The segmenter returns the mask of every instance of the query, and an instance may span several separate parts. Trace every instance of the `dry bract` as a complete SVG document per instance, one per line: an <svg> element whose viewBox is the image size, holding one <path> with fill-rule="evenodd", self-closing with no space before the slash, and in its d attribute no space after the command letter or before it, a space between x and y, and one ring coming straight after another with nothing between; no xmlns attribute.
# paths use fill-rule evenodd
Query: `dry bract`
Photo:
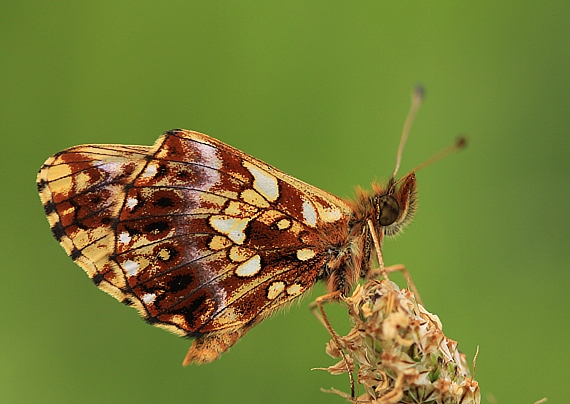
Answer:
<svg viewBox="0 0 570 404"><path fill-rule="evenodd" d="M347 336L337 338L349 360L349 367L358 372L358 381L366 391L355 401L371 403L447 403L480 404L480 393L478 383L472 378L464 355L457 350L457 342L448 338L443 334L440 319L416 302L412 293L406 289L400 290L394 282L371 280L363 286L358 286L353 295L345 299L354 326ZM346 373L347 365L342 361L326 369L332 374ZM334 358L341 357L339 349L333 340L327 344L327 353ZM332 391L349 398L347 394L334 390Z"/></svg>

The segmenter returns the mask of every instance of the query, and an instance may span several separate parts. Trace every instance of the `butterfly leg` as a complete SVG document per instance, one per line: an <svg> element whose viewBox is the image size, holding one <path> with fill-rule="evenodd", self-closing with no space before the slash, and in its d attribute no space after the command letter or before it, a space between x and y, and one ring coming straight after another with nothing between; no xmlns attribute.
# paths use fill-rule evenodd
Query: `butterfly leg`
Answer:
<svg viewBox="0 0 570 404"><path fill-rule="evenodd" d="M341 296L340 291L335 292L317 297L314 302L311 303L310 308L319 321L322 323L329 333L338 349L346 366L347 374L348 372L351 388L351 398L355 400L355 384L353 375L351 362L344 352L340 343L339 336L333 328L327 316L322 303L327 303L333 301L338 301Z"/></svg>
<svg viewBox="0 0 570 404"><path fill-rule="evenodd" d="M420 295L413 281L411 276L403 264L398 264L390 266L380 269L381 268L371 269L369 274L375 277L378 276L384 276L384 273L402 272L409 286L412 290L419 304L423 305Z"/></svg>

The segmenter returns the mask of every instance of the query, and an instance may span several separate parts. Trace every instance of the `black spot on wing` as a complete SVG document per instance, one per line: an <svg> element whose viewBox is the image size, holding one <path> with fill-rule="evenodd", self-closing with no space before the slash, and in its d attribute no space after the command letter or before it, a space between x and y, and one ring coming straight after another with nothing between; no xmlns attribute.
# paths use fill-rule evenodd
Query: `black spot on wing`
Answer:
<svg viewBox="0 0 570 404"><path fill-rule="evenodd" d="M132 306L134 303L130 298L126 298L121 302L124 304L128 306Z"/></svg>
<svg viewBox="0 0 570 404"><path fill-rule="evenodd" d="M51 229L52 233L58 242L61 242L62 239L65 234L65 230L63 226L60 222L57 222Z"/></svg>
<svg viewBox="0 0 570 404"><path fill-rule="evenodd" d="M40 193L45 189L47 185L47 181L46 181L43 179L42 179L37 182L37 188L39 193ZM43 167L42 168L43 170Z"/></svg>
<svg viewBox="0 0 570 404"><path fill-rule="evenodd" d="M96 273L92 278L92 280L96 286L100 286L99 285L104 279L104 275L100 273Z"/></svg>
<svg viewBox="0 0 570 404"><path fill-rule="evenodd" d="M169 225L168 222L164 221L156 221L145 225L144 230L145 233L157 234L167 230L169 229Z"/></svg>
<svg viewBox="0 0 570 404"><path fill-rule="evenodd" d="M69 255L74 261L78 259L82 254L80 250L74 247Z"/></svg>
<svg viewBox="0 0 570 404"><path fill-rule="evenodd" d="M152 203L155 205L155 206L163 208L170 207L174 207L175 205L173 199L167 197L163 197Z"/></svg>
<svg viewBox="0 0 570 404"><path fill-rule="evenodd" d="M54 202L52 201L48 201L44 206L44 210L45 214L49 216L52 213L56 210L56 206Z"/></svg>
<svg viewBox="0 0 570 404"><path fill-rule="evenodd" d="M173 278L168 282L168 288L169 292L175 293L185 289L194 282L194 276L190 274L183 274L185 275L180 275Z"/></svg>

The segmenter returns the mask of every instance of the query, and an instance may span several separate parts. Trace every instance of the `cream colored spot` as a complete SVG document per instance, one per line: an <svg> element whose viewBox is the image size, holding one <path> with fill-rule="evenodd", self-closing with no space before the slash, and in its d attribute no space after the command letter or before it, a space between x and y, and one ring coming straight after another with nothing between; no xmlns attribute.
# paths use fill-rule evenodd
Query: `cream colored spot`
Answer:
<svg viewBox="0 0 570 404"><path fill-rule="evenodd" d="M68 237L62 239L61 243L68 253L68 254L76 248L81 250L83 256L87 258L87 264L82 264L86 271L90 271L85 266L93 266L99 269L109 261L109 255L113 253L116 247L116 239L108 229L101 228L97 228L90 231L81 231L77 233L79 236L78 240L88 243L83 245L79 244L73 234L68 235Z"/></svg>
<svg viewBox="0 0 570 404"><path fill-rule="evenodd" d="M170 251L167 249L161 249L158 253L158 257L160 260L167 261L169 258L170 260L171 255Z"/></svg>
<svg viewBox="0 0 570 404"><path fill-rule="evenodd" d="M247 203L256 206L263 208L266 208L270 206L266 199L265 199L258 193L255 190L251 189L245 189L240 195L241 199Z"/></svg>
<svg viewBox="0 0 570 404"><path fill-rule="evenodd" d="M271 284L268 289L267 294L267 298L271 300L275 299L277 297L284 291L285 287L285 283L281 281L276 281Z"/></svg>
<svg viewBox="0 0 570 404"><path fill-rule="evenodd" d="M218 315L217 316L214 321L215 323L223 325L232 324L232 325L237 321L239 317L239 313L237 313L234 307L228 307L224 310Z"/></svg>
<svg viewBox="0 0 570 404"><path fill-rule="evenodd" d="M152 293L147 293L142 296L142 298L143 302L148 305L148 304L152 304L156 298L156 294Z"/></svg>
<svg viewBox="0 0 570 404"><path fill-rule="evenodd" d="M237 201L231 201L225 209L224 213L231 216L239 216L241 217L254 215L259 210L249 204L244 203Z"/></svg>
<svg viewBox="0 0 570 404"><path fill-rule="evenodd" d="M302 291L302 286L296 283L287 287L286 291L288 295L294 296L299 295Z"/></svg>
<svg viewBox="0 0 570 404"><path fill-rule="evenodd" d="M127 273L127 275L132 276L136 275L139 270L139 265L136 261L128 260L123 263L123 267L124 269Z"/></svg>
<svg viewBox="0 0 570 404"><path fill-rule="evenodd" d="M128 232L121 232L118 238L118 242L124 244L128 243L131 241L131 237Z"/></svg>
<svg viewBox="0 0 570 404"><path fill-rule="evenodd" d="M137 199L133 197L128 197L126 201L126 207L130 209L134 208L138 203L138 201Z"/></svg>
<svg viewBox="0 0 570 404"><path fill-rule="evenodd" d="M92 240L92 236L91 232L82 229L78 229L73 235L72 233L73 241L74 245L79 249L81 249L85 247L90 244Z"/></svg>
<svg viewBox="0 0 570 404"><path fill-rule="evenodd" d="M209 248L216 251L224 249L232 245L233 244L227 237L216 235L211 240L209 244Z"/></svg>
<svg viewBox="0 0 570 404"><path fill-rule="evenodd" d="M66 177L53 181L50 182L49 186L52 193L53 194L66 194L70 191L72 190L73 186L72 178L70 177Z"/></svg>
<svg viewBox="0 0 570 404"><path fill-rule="evenodd" d="M89 246L81 250L83 258L84 257L88 259L81 262L87 262L88 265L94 265L94 263L99 263L100 261L104 261L108 260L109 251L108 244L104 243L98 243L97 243L89 245ZM103 266L100 263L99 266Z"/></svg>
<svg viewBox="0 0 570 404"><path fill-rule="evenodd" d="M279 230L283 230L288 229L291 225L291 221L288 219L280 219L276 224L276 225Z"/></svg>
<svg viewBox="0 0 570 404"><path fill-rule="evenodd" d="M65 216L73 214L76 208L73 206L71 207L70 207L63 212L61 214L62 217ZM57 218L57 213L56 216Z"/></svg>
<svg viewBox="0 0 570 404"><path fill-rule="evenodd" d="M171 322L175 324L177 324L183 327L187 327L187 323L185 317L182 315L179 314L171 316L170 321Z"/></svg>
<svg viewBox="0 0 570 404"><path fill-rule="evenodd" d="M143 174L143 177L154 177L157 173L157 165L155 164L149 164L146 168Z"/></svg>
<svg viewBox="0 0 570 404"><path fill-rule="evenodd" d="M48 168L47 175L47 181L50 182L69 176L72 172L71 167L66 164L59 164ZM68 179L71 181L69 177Z"/></svg>
<svg viewBox="0 0 570 404"><path fill-rule="evenodd" d="M256 255L239 265L236 269L236 275L243 277L250 277L256 275L261 269L260 255Z"/></svg>
<svg viewBox="0 0 570 404"><path fill-rule="evenodd" d="M251 249L246 248L239 246L235 246L230 249L229 257L232 261L237 262L242 262L247 260L251 258L255 253L255 251Z"/></svg>
<svg viewBox="0 0 570 404"><path fill-rule="evenodd" d="M303 211L303 217L306 223L311 226L315 227L317 220L317 213L312 203L306 200L305 199L302 205Z"/></svg>
<svg viewBox="0 0 570 404"><path fill-rule="evenodd" d="M278 182L276 178L267 172L252 164L244 160L243 165L253 175L254 179L253 187L264 197L269 201L275 201L279 197L279 193Z"/></svg>
<svg viewBox="0 0 570 404"><path fill-rule="evenodd" d="M90 186L92 185L92 183L91 176L86 172L82 172L78 174L77 173L75 180L75 192L79 192L86 189Z"/></svg>
<svg viewBox="0 0 570 404"><path fill-rule="evenodd" d="M191 207L194 214L209 214L218 213L223 210L228 198L217 195L205 193L202 193L199 197L199 205ZM237 192L234 196L234 198L237 198ZM151 190L151 196L153 191L155 190Z"/></svg>
<svg viewBox="0 0 570 404"><path fill-rule="evenodd" d="M328 208L322 207L322 209L320 209L320 216L322 220L328 223L334 222L339 220L342 216L342 212L337 208L336 207Z"/></svg>
<svg viewBox="0 0 570 404"><path fill-rule="evenodd" d="M307 248L303 249L297 250L297 258L302 261L306 261L314 257L316 254L313 250Z"/></svg>
<svg viewBox="0 0 570 404"><path fill-rule="evenodd" d="M225 235L236 244L242 244L246 238L244 231L250 219L246 218L234 218L234 217L218 215L219 216L212 216L209 221L213 229Z"/></svg>

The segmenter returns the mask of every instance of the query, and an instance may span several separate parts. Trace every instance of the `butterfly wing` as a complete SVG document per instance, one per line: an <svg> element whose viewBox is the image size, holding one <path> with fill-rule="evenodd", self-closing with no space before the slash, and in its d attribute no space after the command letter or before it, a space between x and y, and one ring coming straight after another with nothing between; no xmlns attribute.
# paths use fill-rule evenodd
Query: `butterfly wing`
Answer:
<svg viewBox="0 0 570 404"><path fill-rule="evenodd" d="M83 268L98 287L121 301L134 306L147 321L181 335L196 338L184 362L211 362L238 340L249 328L311 287L317 281L330 257L331 246L345 243L347 222L351 210L342 200L292 177L228 145L200 133L182 130L166 132L152 147L109 145L78 146L57 154L46 161L38 176L38 187L53 233L69 255Z"/></svg>

